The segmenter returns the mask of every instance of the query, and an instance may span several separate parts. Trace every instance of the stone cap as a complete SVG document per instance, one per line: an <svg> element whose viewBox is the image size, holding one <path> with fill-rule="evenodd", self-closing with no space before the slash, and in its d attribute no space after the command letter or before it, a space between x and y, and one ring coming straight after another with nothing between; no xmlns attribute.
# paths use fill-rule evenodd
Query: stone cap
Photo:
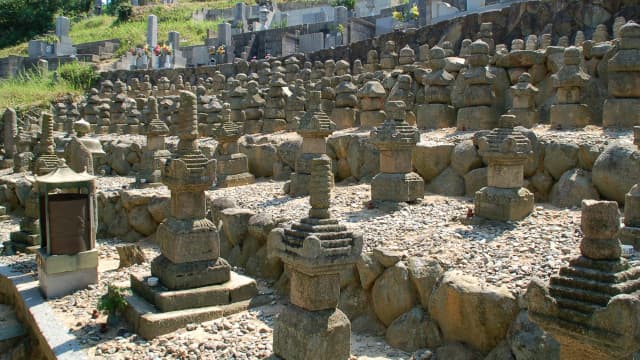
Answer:
<svg viewBox="0 0 640 360"><path fill-rule="evenodd" d="M321 91L310 91L307 101L309 108L300 119L299 125L297 132L304 137L325 137L331 134L336 129L336 125L321 108L320 104L321 98Z"/></svg>
<svg viewBox="0 0 640 360"><path fill-rule="evenodd" d="M385 98L387 94L383 86L379 81L375 80L370 80L363 85L358 91L357 94L358 98Z"/></svg>
<svg viewBox="0 0 640 360"><path fill-rule="evenodd" d="M500 128L496 128L478 139L479 154L484 157L491 158L491 157L507 159L512 158L518 161L523 161L532 151L531 140L520 131L513 129L516 119L515 115L502 115L499 120Z"/></svg>

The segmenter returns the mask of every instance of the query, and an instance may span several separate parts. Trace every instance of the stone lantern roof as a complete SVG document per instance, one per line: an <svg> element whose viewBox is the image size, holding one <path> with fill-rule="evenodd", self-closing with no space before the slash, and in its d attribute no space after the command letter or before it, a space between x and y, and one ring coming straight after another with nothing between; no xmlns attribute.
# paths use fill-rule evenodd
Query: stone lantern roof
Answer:
<svg viewBox="0 0 640 360"><path fill-rule="evenodd" d="M216 140L221 143L225 143L232 142L238 139L242 134L242 125L239 124L232 121L231 116L230 103L224 103L223 108L220 115L223 122L217 130L216 136Z"/></svg>
<svg viewBox="0 0 640 360"><path fill-rule="evenodd" d="M531 140L520 131L513 128L513 125L516 120L515 115L502 115L500 118L500 123L498 128L494 129L485 135L480 137L478 141L479 150L479 154L484 157L491 158L502 158L506 159L511 158L515 160L524 160L532 151Z"/></svg>
<svg viewBox="0 0 640 360"><path fill-rule="evenodd" d="M299 127L297 131L302 137L327 137L335 130L336 126L335 124L321 108L320 103L321 91L310 91L307 103L308 109L300 120Z"/></svg>

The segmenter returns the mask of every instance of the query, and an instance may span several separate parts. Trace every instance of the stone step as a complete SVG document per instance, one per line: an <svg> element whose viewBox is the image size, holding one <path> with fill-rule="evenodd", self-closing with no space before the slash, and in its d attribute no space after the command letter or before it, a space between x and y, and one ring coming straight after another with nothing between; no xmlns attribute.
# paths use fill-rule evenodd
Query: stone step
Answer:
<svg viewBox="0 0 640 360"><path fill-rule="evenodd" d="M619 280L618 276L614 273L605 272L598 270L586 268L571 266L573 267L565 267L561 268L559 274L563 276L570 277L575 277L580 278L606 283L614 283Z"/></svg>
<svg viewBox="0 0 640 360"><path fill-rule="evenodd" d="M570 277L559 275L555 275L550 278L550 283L552 286L555 285L568 287L575 288L579 288L600 293L607 294L614 296L620 293L619 290L610 283L601 282L588 279L574 277Z"/></svg>
<svg viewBox="0 0 640 360"><path fill-rule="evenodd" d="M558 304L561 308L574 310L588 316L593 313L593 312L602 308L601 306L585 302L567 298L559 296L554 297Z"/></svg>
<svg viewBox="0 0 640 360"><path fill-rule="evenodd" d="M600 306L606 306L613 295L611 295L582 289L573 287L569 287L557 285L552 284L549 289L550 293L553 297L561 297L577 301L589 303Z"/></svg>

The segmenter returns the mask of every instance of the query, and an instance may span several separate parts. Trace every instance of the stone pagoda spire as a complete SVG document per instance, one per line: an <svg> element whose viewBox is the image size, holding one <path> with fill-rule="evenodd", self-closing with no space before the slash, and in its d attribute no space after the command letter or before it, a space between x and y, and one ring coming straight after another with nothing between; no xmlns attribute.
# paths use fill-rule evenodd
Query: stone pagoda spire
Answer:
<svg viewBox="0 0 640 360"><path fill-rule="evenodd" d="M309 185L311 178L311 168L312 160L318 158L325 158L330 160L326 153L326 138L335 130L336 126L322 109L321 104L321 91L310 91L307 105L308 109L301 119L297 131L303 138L301 151L296 160L295 167L295 172L291 174L291 180L289 190L289 194L293 196L303 196L309 193Z"/></svg>
<svg viewBox="0 0 640 360"><path fill-rule="evenodd" d="M517 117L511 115L501 115L499 127L478 139L479 153L488 164L487 186L476 192L474 202L476 215L490 219L503 221L512 220L519 220L527 216L534 209L534 196L530 191L523 187L524 162L532 151L531 140L521 132L513 128Z"/></svg>
<svg viewBox="0 0 640 360"><path fill-rule="evenodd" d="M143 151L142 158L142 169L136 180L140 186L161 185L161 169L166 159L170 156L170 152L165 147L165 137L169 135L169 129L165 123L159 119L157 101L155 97L149 97L148 102L148 110L147 114L149 121L147 133L147 144Z"/></svg>
<svg viewBox="0 0 640 360"><path fill-rule="evenodd" d="M34 166L34 173L39 176L44 175L54 170L58 167L58 158L55 154L55 144L53 134L54 129L53 119L53 115L49 113L42 113L42 134L36 151L37 157Z"/></svg>
<svg viewBox="0 0 640 360"><path fill-rule="evenodd" d="M317 158L312 161L312 171L309 187L311 209L308 217L286 229L278 228L273 230L268 237L268 247L270 255L281 259L290 269L290 300L292 305L286 307L280 315L274 329L273 349L275 354L286 359L347 360L350 355L350 323L348 318L337 306L340 295L340 271L353 264L359 259L363 244L362 234L351 231L331 217L330 210L331 190L333 179L330 160L326 158Z"/></svg>
<svg viewBox="0 0 640 360"><path fill-rule="evenodd" d="M552 334L560 344L560 358L572 360L589 359L599 360L610 359L630 359L632 354L640 349L640 306L637 294L640 289L640 268L621 257L621 247L616 235L620 227L620 221L617 202L611 201L583 200L581 223L583 238L580 244L580 256L570 260L568 265L560 269L558 274L551 277L548 286L538 279L534 279L528 286L526 297L528 303L529 317L544 330Z"/></svg>
<svg viewBox="0 0 640 360"><path fill-rule="evenodd" d="M422 199L424 192L424 180L417 174L413 172L412 157L412 152L420 138L419 130L405 122L406 108L404 101L389 101L386 105L386 112L388 119L380 126L371 131L371 142L380 152L380 173L374 176L371 185L371 198L375 201L412 202Z"/></svg>
<svg viewBox="0 0 640 360"><path fill-rule="evenodd" d="M238 150L238 139L242 136L243 130L243 125L232 120L232 111L229 103L224 103L221 113L222 124L218 128L216 132L216 139L219 143L216 156L218 177L217 178L217 187L224 187L238 186L250 184L255 182L255 177L249 171L247 156Z"/></svg>

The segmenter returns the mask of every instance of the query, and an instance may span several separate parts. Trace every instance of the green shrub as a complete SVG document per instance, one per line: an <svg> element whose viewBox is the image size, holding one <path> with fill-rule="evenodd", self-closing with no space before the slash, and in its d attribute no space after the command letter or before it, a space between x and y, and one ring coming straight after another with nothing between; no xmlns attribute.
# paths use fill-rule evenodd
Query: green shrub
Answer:
<svg viewBox="0 0 640 360"><path fill-rule="evenodd" d="M92 84L98 80L99 76L95 69L90 65L75 62L62 65L58 68L58 75L70 84L74 89L81 90L86 90L90 88Z"/></svg>
<svg viewBox="0 0 640 360"><path fill-rule="evenodd" d="M119 4L116 10L117 15L117 21L120 22L127 22L131 18L133 10L131 4L127 3Z"/></svg>

